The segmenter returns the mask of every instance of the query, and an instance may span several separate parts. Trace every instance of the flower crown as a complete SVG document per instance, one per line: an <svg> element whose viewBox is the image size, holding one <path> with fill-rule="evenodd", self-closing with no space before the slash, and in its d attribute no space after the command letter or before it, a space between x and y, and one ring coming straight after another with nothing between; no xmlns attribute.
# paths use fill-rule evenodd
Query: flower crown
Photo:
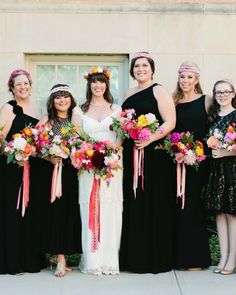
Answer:
<svg viewBox="0 0 236 295"><path fill-rule="evenodd" d="M20 75L24 75L28 78L31 83L32 81L32 79L30 73L28 71L21 69L17 69L13 71L10 75L8 81L8 85L9 89L12 85L11 86L12 81L16 76Z"/></svg>
<svg viewBox="0 0 236 295"><path fill-rule="evenodd" d="M91 78L92 75L97 74L104 74L108 80L111 78L111 73L107 68L103 68L99 66L95 66L93 67L88 71L89 72L84 74L84 78L87 80Z"/></svg>

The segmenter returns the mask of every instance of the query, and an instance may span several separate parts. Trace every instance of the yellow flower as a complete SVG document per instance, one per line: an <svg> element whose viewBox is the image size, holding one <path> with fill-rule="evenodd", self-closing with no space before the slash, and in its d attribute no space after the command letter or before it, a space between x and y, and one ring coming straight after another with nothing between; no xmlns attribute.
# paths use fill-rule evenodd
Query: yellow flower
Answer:
<svg viewBox="0 0 236 295"><path fill-rule="evenodd" d="M101 177L104 181L106 179L106 175L102 175Z"/></svg>
<svg viewBox="0 0 236 295"><path fill-rule="evenodd" d="M92 150L87 150L86 152L87 156L91 157L94 153L94 151Z"/></svg>
<svg viewBox="0 0 236 295"><path fill-rule="evenodd" d="M147 126L148 121L146 117L144 115L140 115L138 118L137 128L138 127L143 127Z"/></svg>
<svg viewBox="0 0 236 295"><path fill-rule="evenodd" d="M14 139L22 137L23 136L19 133L15 133L12 137Z"/></svg>
<svg viewBox="0 0 236 295"><path fill-rule="evenodd" d="M61 130L61 132L64 136L67 132L66 128L62 127Z"/></svg>
<svg viewBox="0 0 236 295"><path fill-rule="evenodd" d="M202 147L198 146L196 148L196 155L199 156L203 156L204 155L204 151Z"/></svg>

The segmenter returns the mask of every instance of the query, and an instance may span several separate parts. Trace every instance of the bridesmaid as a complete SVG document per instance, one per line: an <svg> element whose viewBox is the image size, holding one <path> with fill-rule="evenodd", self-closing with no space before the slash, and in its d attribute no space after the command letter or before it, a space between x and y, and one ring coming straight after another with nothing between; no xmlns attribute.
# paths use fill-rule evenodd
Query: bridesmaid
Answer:
<svg viewBox="0 0 236 295"><path fill-rule="evenodd" d="M163 86L153 82L153 76L155 69L155 65L154 60L150 53L144 52L139 52L134 55L131 61L130 74L136 81L138 85L134 88L129 90L125 97L122 109L134 109L137 116L142 114L153 113L159 121L161 129L151 136L150 140L143 142L125 138L123 146L123 157L124 171L123 186L124 200L123 223L120 256L120 264L121 270L139 273L157 273L169 271L173 268L172 252L173 238L173 214L174 200L170 185L171 177L171 158L163 151L154 149L157 145L161 144L162 140L175 126L175 109L173 101L171 97ZM142 189L142 178L140 175L138 186L135 193L133 187L133 149L144 149L144 169L143 173L144 189Z"/></svg>
<svg viewBox="0 0 236 295"><path fill-rule="evenodd" d="M224 275L233 274L236 268L236 150L228 150L218 147L212 149L212 156L213 158L210 163L210 172L207 185L203 193L206 200L207 209L216 214L216 221L219 240L221 257L218 266L214 269L214 273L219 273ZM210 112L212 121L210 128L210 133L214 133L214 129L225 135L227 128L232 124L236 125L236 101L234 85L228 80L220 80L215 83L213 90L213 96L214 102Z"/></svg>
<svg viewBox="0 0 236 295"><path fill-rule="evenodd" d="M37 252L35 239L36 235L34 224L34 213L37 209L34 205L35 199L32 193L30 195L30 200L24 217L21 216L21 208L16 209L18 194L22 181L23 167L16 164L11 163L7 165L5 156L1 157L0 166L1 175L0 180L1 184L0 207L0 274L17 274L25 272L39 272L44 262L43 257ZM40 114L38 109L30 100L32 80L30 74L24 70L20 69L12 72L9 78L8 83L9 90L13 95L13 99L2 106L0 113L0 127L4 126L2 133L7 142L12 140L12 134L20 132L27 124L35 125L38 121ZM34 162L30 160L31 170L31 175L35 172L31 164Z"/></svg>
<svg viewBox="0 0 236 295"><path fill-rule="evenodd" d="M175 246L174 250L175 266L176 269L182 269L199 270L208 267L211 263L210 253L206 228L206 224L204 212L204 207L201 198L201 192L206 174L206 163L202 163L198 171L194 170L191 166L187 166L186 173L185 206L183 210L181 207L181 199L179 198L176 206L175 215ZM178 70L178 80L177 87L173 95L174 101L176 105L176 112L177 118L175 132L193 132L195 139L200 140L202 143L208 131L208 111L212 102L211 98L203 94L199 81L200 72L198 67L195 63L189 62L183 62Z"/></svg>
<svg viewBox="0 0 236 295"><path fill-rule="evenodd" d="M41 164L39 168L39 179L44 179L39 183L38 192L44 197L41 201L41 208L43 208L41 218L42 230L44 234L42 237L43 243L42 247L45 253L55 254L56 258L50 261L57 264L55 272L55 277L62 277L71 269L66 266L66 262L65 255L69 255L81 252L81 230L78 199L78 183L77 170L69 163L69 159L62 160L61 158L47 156L46 160L41 160ZM48 114L41 119L37 126L44 125L54 134L51 136L62 135L61 129L66 126L71 122L72 110L76 104L68 85L61 84L57 84L52 87L47 104L47 110ZM56 198L52 203L50 202L51 192L51 186L52 174L54 165L63 160L62 177L62 194L60 198Z"/></svg>

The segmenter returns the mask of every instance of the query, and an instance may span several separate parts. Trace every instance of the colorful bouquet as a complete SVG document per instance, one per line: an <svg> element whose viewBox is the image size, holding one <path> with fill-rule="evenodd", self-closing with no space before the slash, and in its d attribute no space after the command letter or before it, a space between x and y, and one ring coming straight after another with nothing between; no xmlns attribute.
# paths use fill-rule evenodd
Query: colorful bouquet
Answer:
<svg viewBox="0 0 236 295"><path fill-rule="evenodd" d="M161 149L165 150L173 157L175 162L180 164L184 164L193 166L193 168L197 169L199 164L201 162L207 158L204 154L204 150L202 142L198 141L199 140L194 141L194 136L192 133L188 132L183 132L181 133L177 132L173 132L164 140L164 144L160 146L157 146L156 149Z"/></svg>
<svg viewBox="0 0 236 295"><path fill-rule="evenodd" d="M140 115L136 120L135 118L136 114L134 109L127 109L123 111L122 111L119 119L113 118L113 121L111 125L111 129L124 138L131 138L135 140L146 141L147 141L151 138L151 134L156 132L159 127L159 123L154 114L150 113L144 115Z"/></svg>
<svg viewBox="0 0 236 295"><path fill-rule="evenodd" d="M30 167L28 161L30 156L35 156L36 154L35 141L35 137L38 131L30 126L28 126L23 129L21 133L17 133L12 136L13 139L9 142L5 144L4 152L8 155L7 160L8 165L10 162L17 163L23 165L22 183L19 189L17 204L17 210L20 206L20 199L22 195L22 207L21 212L23 217L29 201L30 177Z"/></svg>
<svg viewBox="0 0 236 295"><path fill-rule="evenodd" d="M11 137L14 139L7 143L4 149L4 152L8 155L7 159L7 163L13 162L14 163L26 162L28 161L30 156L36 154L35 142L34 137L37 132L37 130L36 129L31 127L32 126L28 126L23 129L21 133L16 133Z"/></svg>
<svg viewBox="0 0 236 295"><path fill-rule="evenodd" d="M101 179L105 181L108 187L111 180L114 176L113 172L122 168L119 163L120 157L119 153L120 149L110 142L106 141L96 141L86 136L88 141L83 141L80 145L72 149L71 157L71 161L73 166L78 169L78 175L86 171L91 172L94 174L92 187L90 195L89 208L89 228L91 231L92 236L91 247L91 251L94 252L98 249L98 247L100 240L100 191Z"/></svg>
<svg viewBox="0 0 236 295"><path fill-rule="evenodd" d="M173 132L164 140L164 144L156 147L156 149L160 149L165 150L171 155L176 163L177 172L177 197L182 198L182 209L184 209L185 201L185 189L186 173L186 169L185 165L189 165L196 169L197 169L200 163L201 162L206 159L202 142L198 141L199 140L194 140L194 135L188 131L186 132Z"/></svg>
<svg viewBox="0 0 236 295"><path fill-rule="evenodd" d="M236 132L235 123L231 123L224 132L221 131L217 128L216 128L210 132L210 134L207 140L207 144L209 148L214 149L225 149L229 151L236 150Z"/></svg>
<svg viewBox="0 0 236 295"><path fill-rule="evenodd" d="M109 185L111 178L115 175L111 172L121 169L119 162L120 157L119 154L120 148L115 147L115 145L110 142L106 141L99 141L101 142L91 140L89 141L82 141L79 146L72 149L71 156L71 161L73 166L78 170L78 175L85 171L92 172L97 176L106 181L107 185Z"/></svg>

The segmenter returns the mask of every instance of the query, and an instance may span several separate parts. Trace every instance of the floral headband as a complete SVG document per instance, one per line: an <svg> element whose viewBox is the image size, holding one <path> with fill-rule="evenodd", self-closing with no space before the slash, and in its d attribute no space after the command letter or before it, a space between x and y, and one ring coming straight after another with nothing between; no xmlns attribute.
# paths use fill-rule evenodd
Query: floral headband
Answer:
<svg viewBox="0 0 236 295"><path fill-rule="evenodd" d="M84 78L87 80L89 80L90 79L92 75L97 74L104 74L108 80L110 79L112 74L111 73L107 68L103 68L99 66L94 66L96 67L92 67L89 71L89 72L84 74Z"/></svg>
<svg viewBox="0 0 236 295"><path fill-rule="evenodd" d="M198 75L200 75L200 72L198 68L194 66L190 66L185 65L181 66L180 66L178 70L178 73L183 73L181 72L187 71L192 72Z"/></svg>
<svg viewBox="0 0 236 295"><path fill-rule="evenodd" d="M70 88L69 86L60 86L55 88L54 88L51 90L50 95L60 91L68 92L71 93Z"/></svg>
<svg viewBox="0 0 236 295"><path fill-rule="evenodd" d="M30 83L32 83L32 79L30 73L27 71L22 69L18 69L16 70L15 70L11 73L9 78L8 81L8 86L10 89L13 85L12 86L13 82L13 79L18 76L20 75L24 75L29 79Z"/></svg>
<svg viewBox="0 0 236 295"><path fill-rule="evenodd" d="M138 58L142 58L143 57L148 58L154 60L153 56L148 52L139 52L135 53L132 57L131 60Z"/></svg>

